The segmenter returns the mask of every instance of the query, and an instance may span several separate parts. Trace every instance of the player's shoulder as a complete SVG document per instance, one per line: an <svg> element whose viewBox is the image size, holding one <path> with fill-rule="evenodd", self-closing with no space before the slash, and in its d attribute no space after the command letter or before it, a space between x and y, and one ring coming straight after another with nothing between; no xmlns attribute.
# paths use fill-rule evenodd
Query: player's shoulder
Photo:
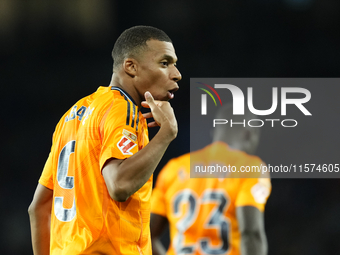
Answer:
<svg viewBox="0 0 340 255"><path fill-rule="evenodd" d="M170 160L168 162L165 166L162 171L167 172L169 171L174 172L174 169L177 169L181 167L186 169L189 168L190 168L190 153L187 153L180 156L173 158Z"/></svg>
<svg viewBox="0 0 340 255"><path fill-rule="evenodd" d="M247 156L248 161L249 161L253 163L258 165L259 164L264 164L263 161L259 156L255 155L246 154Z"/></svg>
<svg viewBox="0 0 340 255"><path fill-rule="evenodd" d="M171 160L173 163L180 164L185 164L190 163L190 153L188 153L190 152L186 153L177 157L176 157Z"/></svg>
<svg viewBox="0 0 340 255"><path fill-rule="evenodd" d="M135 102L131 96L126 92L122 89L117 87L109 87L110 89L109 93L105 94L106 99L98 99L98 101L107 101L105 109L109 110L110 114L111 115L116 117L114 118L126 118L128 119L132 117L130 116L135 116L135 118L138 114L139 110Z"/></svg>
<svg viewBox="0 0 340 255"><path fill-rule="evenodd" d="M81 111L80 108L82 107L86 107L86 108L99 98L108 94L106 93L110 91L109 87L103 87L101 86L94 92L93 93L81 98L72 105L66 113L66 114L70 112L71 111L78 110L76 111ZM101 99L97 101L103 101Z"/></svg>
<svg viewBox="0 0 340 255"><path fill-rule="evenodd" d="M127 102L131 104L135 104L134 100L132 98L127 92L120 88L112 86L104 87L105 86L100 86L95 92L79 100L76 104L80 102L84 102L84 103L89 105L94 103L95 104L104 104L108 102L111 104L112 103L117 104L122 103L127 104Z"/></svg>
<svg viewBox="0 0 340 255"><path fill-rule="evenodd" d="M190 176L190 155L191 154L187 153L186 154L173 158L167 162L167 163L161 170L158 178L163 180L161 181L163 182L172 183L179 177L181 178L186 176Z"/></svg>
<svg viewBox="0 0 340 255"><path fill-rule="evenodd" d="M232 157L233 158L238 159L238 161L246 163L247 162L253 164L260 164L263 162L261 158L260 157L256 155L252 155L245 152L244 151L231 148L229 148L229 152Z"/></svg>

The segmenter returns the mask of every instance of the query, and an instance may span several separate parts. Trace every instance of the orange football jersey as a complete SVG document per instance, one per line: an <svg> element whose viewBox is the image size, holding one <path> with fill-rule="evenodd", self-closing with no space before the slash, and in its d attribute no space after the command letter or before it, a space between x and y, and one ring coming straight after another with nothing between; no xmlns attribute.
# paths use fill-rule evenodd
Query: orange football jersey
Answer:
<svg viewBox="0 0 340 255"><path fill-rule="evenodd" d="M226 166L230 165L239 168L243 166L259 166L264 164L259 157L249 155L241 151L231 149L225 144L221 142L216 142L198 151L170 160L160 173L153 191L151 201L151 212L165 217L169 220L170 236L171 242L167 254L209 254L240 255L240 234L236 214L236 207L243 206L253 206L263 211L268 197L271 191L270 178L231 178L197 178L190 178L190 160L192 165L198 164L207 166L217 162Z"/></svg>
<svg viewBox="0 0 340 255"><path fill-rule="evenodd" d="M111 158L122 159L129 157L143 148L148 142L148 136L147 123L136 105L127 93L118 87L99 87L96 92L78 101L60 120L54 133L51 151L39 181L43 185L53 190L53 202L51 216L51 234L50 255L103 254L151 254L151 246L149 225L150 203L152 184L152 175L143 187L136 192L125 202L119 202L112 200L109 194L101 171L106 161Z"/></svg>

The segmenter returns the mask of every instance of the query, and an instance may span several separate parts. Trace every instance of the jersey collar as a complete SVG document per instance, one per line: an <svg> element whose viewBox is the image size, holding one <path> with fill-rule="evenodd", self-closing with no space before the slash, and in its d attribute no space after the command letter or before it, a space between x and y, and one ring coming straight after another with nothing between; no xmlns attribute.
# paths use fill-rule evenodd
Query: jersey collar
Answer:
<svg viewBox="0 0 340 255"><path fill-rule="evenodd" d="M111 90L117 90L124 94L126 97L136 105L137 105L130 95L125 91L122 89L118 87L112 86L111 85Z"/></svg>

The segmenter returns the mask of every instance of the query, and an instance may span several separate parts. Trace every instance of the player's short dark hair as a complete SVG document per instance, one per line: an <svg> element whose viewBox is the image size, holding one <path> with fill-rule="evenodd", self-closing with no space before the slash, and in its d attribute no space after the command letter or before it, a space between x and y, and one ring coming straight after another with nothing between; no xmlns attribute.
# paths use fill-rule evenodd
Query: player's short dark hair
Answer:
<svg viewBox="0 0 340 255"><path fill-rule="evenodd" d="M135 26L125 30L119 37L115 43L112 53L112 57L114 62L113 66L114 70L123 63L124 59L130 57L136 57L141 51L146 49L147 45L146 42L151 39L168 42L172 43L172 42L168 35L163 31L157 28L149 26Z"/></svg>

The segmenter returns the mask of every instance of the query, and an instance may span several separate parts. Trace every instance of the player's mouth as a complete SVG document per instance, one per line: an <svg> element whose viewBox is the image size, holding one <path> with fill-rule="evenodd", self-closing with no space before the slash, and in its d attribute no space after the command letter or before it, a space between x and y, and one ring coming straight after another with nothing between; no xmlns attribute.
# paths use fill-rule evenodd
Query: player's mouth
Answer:
<svg viewBox="0 0 340 255"><path fill-rule="evenodd" d="M167 94L168 94L168 98L171 99L175 98L174 97L174 93L180 88L178 87L175 88L171 90L169 90Z"/></svg>

